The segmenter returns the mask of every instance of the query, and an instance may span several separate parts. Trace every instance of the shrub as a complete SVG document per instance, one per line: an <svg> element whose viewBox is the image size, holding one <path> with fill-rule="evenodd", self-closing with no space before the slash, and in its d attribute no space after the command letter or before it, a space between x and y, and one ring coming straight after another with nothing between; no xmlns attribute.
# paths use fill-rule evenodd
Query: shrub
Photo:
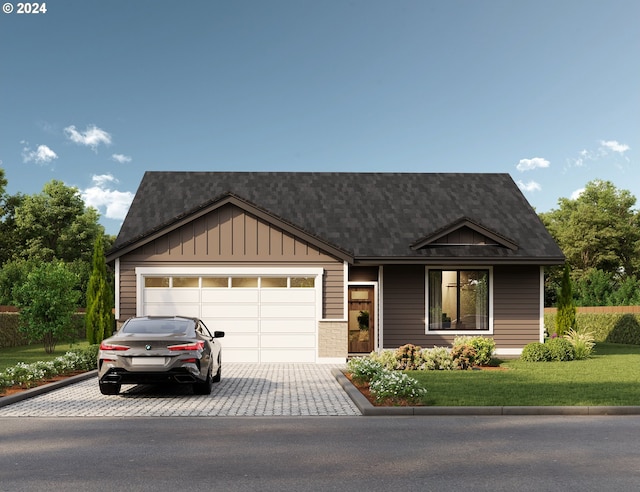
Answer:
<svg viewBox="0 0 640 492"><path fill-rule="evenodd" d="M368 357L358 357L348 360L347 369L351 374L354 380L358 382L369 382L384 369L381 363Z"/></svg>
<svg viewBox="0 0 640 492"><path fill-rule="evenodd" d="M378 402L390 399L394 401L400 400L405 400L410 403L417 403L426 395L427 390L421 387L417 380L408 376L407 373L383 370L371 381L370 390L372 394Z"/></svg>
<svg viewBox="0 0 640 492"><path fill-rule="evenodd" d="M542 362L551 360L551 356L548 344L544 344L540 342L533 342L525 345L521 354L521 360L529 362Z"/></svg>
<svg viewBox="0 0 640 492"><path fill-rule="evenodd" d="M469 342L468 337L456 337L451 352L452 357L454 362L458 368L463 370L470 369L475 363L477 352L475 348Z"/></svg>
<svg viewBox="0 0 640 492"><path fill-rule="evenodd" d="M369 357L373 360L379 362L385 369L389 370L393 370L397 369L398 361L395 350L382 350L379 352L372 352Z"/></svg>
<svg viewBox="0 0 640 492"><path fill-rule="evenodd" d="M593 334L590 332L579 331L571 329L563 337L570 342L574 349L576 361L589 358L595 345L595 340Z"/></svg>
<svg viewBox="0 0 640 492"><path fill-rule="evenodd" d="M564 338L553 338L544 343L548 348L550 356L550 360L557 361L572 361L575 357L575 352L573 346L569 341Z"/></svg>
<svg viewBox="0 0 640 492"><path fill-rule="evenodd" d="M436 347L428 349L423 349L422 354L423 363L420 369L427 370L452 370L456 368L451 351L445 347Z"/></svg>
<svg viewBox="0 0 640 492"><path fill-rule="evenodd" d="M411 344L407 344L398 348L396 352L397 366L396 368L400 370L418 370L422 364L421 347Z"/></svg>

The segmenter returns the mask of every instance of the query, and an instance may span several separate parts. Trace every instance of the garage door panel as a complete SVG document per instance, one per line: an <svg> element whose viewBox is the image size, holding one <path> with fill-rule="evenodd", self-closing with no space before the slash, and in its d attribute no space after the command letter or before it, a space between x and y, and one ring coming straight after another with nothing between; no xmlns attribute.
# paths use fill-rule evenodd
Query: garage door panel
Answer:
<svg viewBox="0 0 640 492"><path fill-rule="evenodd" d="M290 348L295 349L314 348L316 344L316 338L314 334L304 335L306 334L288 334L284 335L268 334L267 335L263 334L260 338L261 347L266 348Z"/></svg>
<svg viewBox="0 0 640 492"><path fill-rule="evenodd" d="M221 331L225 331L225 337L227 333L259 333L259 323L257 319L240 319L218 318L203 318L203 321L210 331L216 330Z"/></svg>
<svg viewBox="0 0 640 492"><path fill-rule="evenodd" d="M219 318L257 318L259 315L259 308L257 304L245 303L247 304L214 304L216 305L206 304L202 304L202 312L201 316L204 318L214 317Z"/></svg>
<svg viewBox="0 0 640 492"><path fill-rule="evenodd" d="M257 290L249 289L202 289L202 302L207 303L209 302L214 303L257 303L259 300L259 294Z"/></svg>
<svg viewBox="0 0 640 492"><path fill-rule="evenodd" d="M316 293L314 289L264 289L260 291L260 298L261 302L268 302L266 303L274 302L281 303L283 300L283 293L287 303L293 304L298 303L308 303L315 304Z"/></svg>
<svg viewBox="0 0 640 492"><path fill-rule="evenodd" d="M316 324L314 320L304 319L261 319L261 333L308 333L315 334L316 330Z"/></svg>
<svg viewBox="0 0 640 492"><path fill-rule="evenodd" d="M223 348L223 366L225 362L260 363L260 351L256 349Z"/></svg>
<svg viewBox="0 0 640 492"><path fill-rule="evenodd" d="M289 363L315 363L315 349L299 350L284 350L280 349L276 350L266 349L261 350L261 363L280 363L284 362Z"/></svg>
<svg viewBox="0 0 640 492"><path fill-rule="evenodd" d="M227 348L259 348L259 344L260 338L258 334L235 333L231 332L225 332L225 337L221 341L224 351Z"/></svg>
<svg viewBox="0 0 640 492"><path fill-rule="evenodd" d="M199 289L158 289L154 288L145 290L145 302L164 302L181 303L200 302Z"/></svg>
<svg viewBox="0 0 640 492"><path fill-rule="evenodd" d="M176 316L199 317L199 305L195 304L163 303L161 304L146 304L144 310L144 314L150 316Z"/></svg>
<svg viewBox="0 0 640 492"><path fill-rule="evenodd" d="M296 318L315 317L315 305L305 305L277 304L279 305L271 304L267 304L269 305L261 304L260 314L262 318Z"/></svg>

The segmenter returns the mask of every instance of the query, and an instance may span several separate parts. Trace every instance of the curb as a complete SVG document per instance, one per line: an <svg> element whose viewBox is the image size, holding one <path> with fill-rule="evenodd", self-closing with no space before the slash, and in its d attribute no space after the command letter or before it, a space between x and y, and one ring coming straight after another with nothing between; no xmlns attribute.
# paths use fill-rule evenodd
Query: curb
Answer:
<svg viewBox="0 0 640 492"><path fill-rule="evenodd" d="M442 406L438 407L420 406L386 407L372 405L369 401L347 378L340 369L334 368L332 373L336 379L360 411L363 416L478 416L501 415L509 416L536 415L640 415L640 406Z"/></svg>
<svg viewBox="0 0 640 492"><path fill-rule="evenodd" d="M6 406L58 389L96 376L98 371L96 369L90 371L57 381L22 391L8 396L0 397L0 408Z"/></svg>

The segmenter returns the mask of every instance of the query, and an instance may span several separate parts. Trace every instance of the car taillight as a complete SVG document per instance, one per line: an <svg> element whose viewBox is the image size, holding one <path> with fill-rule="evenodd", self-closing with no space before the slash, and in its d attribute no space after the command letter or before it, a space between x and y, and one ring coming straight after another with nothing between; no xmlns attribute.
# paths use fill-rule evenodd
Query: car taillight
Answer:
<svg viewBox="0 0 640 492"><path fill-rule="evenodd" d="M202 350L204 347L204 341L199 340L193 343L176 345L166 347L171 351L193 351Z"/></svg>
<svg viewBox="0 0 640 492"><path fill-rule="evenodd" d="M100 350L111 351L125 351L130 349L130 347L122 345L111 344L103 342L100 345Z"/></svg>

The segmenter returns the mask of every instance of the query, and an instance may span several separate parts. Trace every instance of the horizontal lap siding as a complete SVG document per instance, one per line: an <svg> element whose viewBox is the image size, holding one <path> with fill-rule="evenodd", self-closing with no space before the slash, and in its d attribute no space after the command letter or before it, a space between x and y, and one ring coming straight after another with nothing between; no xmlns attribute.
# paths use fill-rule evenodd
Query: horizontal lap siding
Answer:
<svg viewBox="0 0 640 492"><path fill-rule="evenodd" d="M499 348L521 348L526 344L540 339L540 269L536 266L502 266L494 268L494 339Z"/></svg>
<svg viewBox="0 0 640 492"><path fill-rule="evenodd" d="M494 339L498 348L522 348L526 343L539 340L540 320L540 271L538 266L494 266L493 289ZM409 342L423 347L444 346L451 344L456 335L425 335L425 269L424 265L408 266L392 266L384 266L383 283L383 324L384 348L396 348Z"/></svg>

